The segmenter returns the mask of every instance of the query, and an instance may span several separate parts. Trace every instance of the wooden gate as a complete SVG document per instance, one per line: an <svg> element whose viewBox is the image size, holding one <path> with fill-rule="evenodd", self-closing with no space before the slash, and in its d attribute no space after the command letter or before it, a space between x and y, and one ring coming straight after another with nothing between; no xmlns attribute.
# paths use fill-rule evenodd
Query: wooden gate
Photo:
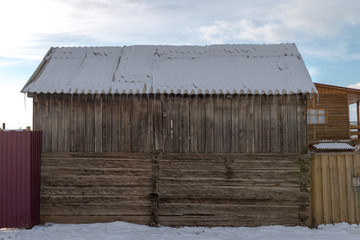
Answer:
<svg viewBox="0 0 360 240"><path fill-rule="evenodd" d="M350 153L319 153L311 154L310 173L311 171L311 181L310 208L311 226L316 227L320 224L330 224L344 222L351 223L360 223L360 154L352 152Z"/></svg>

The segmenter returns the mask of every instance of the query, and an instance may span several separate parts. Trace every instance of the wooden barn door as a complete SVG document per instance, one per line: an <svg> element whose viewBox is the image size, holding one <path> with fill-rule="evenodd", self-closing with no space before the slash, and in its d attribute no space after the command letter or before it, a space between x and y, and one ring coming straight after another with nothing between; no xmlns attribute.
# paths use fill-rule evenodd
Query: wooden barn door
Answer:
<svg viewBox="0 0 360 240"><path fill-rule="evenodd" d="M331 224L335 223L346 222L351 224L355 223L360 224L360 153L320 153L312 154L310 167L311 179L310 211L311 221L311 226L316 227L321 224Z"/></svg>

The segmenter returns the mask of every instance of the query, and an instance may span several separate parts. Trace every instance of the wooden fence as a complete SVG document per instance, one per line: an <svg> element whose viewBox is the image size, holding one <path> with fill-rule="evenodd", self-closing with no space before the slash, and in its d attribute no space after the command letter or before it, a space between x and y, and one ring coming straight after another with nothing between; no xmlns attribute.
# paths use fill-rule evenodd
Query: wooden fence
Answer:
<svg viewBox="0 0 360 240"><path fill-rule="evenodd" d="M337 153L317 153L311 155L311 165L310 169L311 175L311 197L310 204L311 214L310 212L311 219L310 223L312 227L316 227L320 224L330 224L343 222L360 224L360 155L357 153Z"/></svg>
<svg viewBox="0 0 360 240"><path fill-rule="evenodd" d="M296 154L228 154L128 153L42 153L41 221L74 223L101 222L120 220L141 224L179 226L191 225L212 226L254 226L275 224L288 225L301 225L308 224L309 202L309 160L307 156Z"/></svg>

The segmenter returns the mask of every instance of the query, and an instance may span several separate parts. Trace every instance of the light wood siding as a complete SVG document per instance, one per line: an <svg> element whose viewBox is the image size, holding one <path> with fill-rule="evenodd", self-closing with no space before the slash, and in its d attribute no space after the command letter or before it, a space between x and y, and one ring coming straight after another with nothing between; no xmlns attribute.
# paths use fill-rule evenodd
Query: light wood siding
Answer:
<svg viewBox="0 0 360 240"><path fill-rule="evenodd" d="M312 99L308 99L308 108L321 108L326 110L327 117L326 124L312 124L308 125L308 141L317 140L328 140L345 139L349 139L349 117L348 98L346 94L320 94L319 96L315 95Z"/></svg>
<svg viewBox="0 0 360 240"><path fill-rule="evenodd" d="M81 223L114 221L119 220L149 225L194 226L241 226L280 225L308 225L309 203L309 160L307 155L291 154L226 154L180 153L163 154L158 152L152 154L146 153L43 153L41 171L41 222Z"/></svg>
<svg viewBox="0 0 360 240"><path fill-rule="evenodd" d="M360 153L316 153L311 156L311 165L310 169L311 175L311 198L310 202L311 214L311 226L316 227L321 224L332 224L344 222L352 224L360 224L360 187L354 187L352 182L354 177L357 184L360 174Z"/></svg>
<svg viewBox="0 0 360 240"><path fill-rule="evenodd" d="M307 151L306 127L306 95L194 95L90 95L39 94L34 97L34 130L43 131L43 152L152 152L156 149L161 149L165 152L184 153L190 152L209 153L281 153L303 153Z"/></svg>

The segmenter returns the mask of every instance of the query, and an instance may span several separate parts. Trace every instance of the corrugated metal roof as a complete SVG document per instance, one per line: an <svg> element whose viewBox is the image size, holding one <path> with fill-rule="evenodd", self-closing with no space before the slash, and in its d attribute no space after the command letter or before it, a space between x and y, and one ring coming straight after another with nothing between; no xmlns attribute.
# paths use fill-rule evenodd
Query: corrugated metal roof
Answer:
<svg viewBox="0 0 360 240"><path fill-rule="evenodd" d="M33 93L104 93L108 94L121 93L147 93L212 94L231 93L266 94L315 93L316 89L295 44L276 44L272 45L221 45L199 46L141 46L119 47L77 47L51 48L38 68L22 90L22 92Z"/></svg>
<svg viewBox="0 0 360 240"><path fill-rule="evenodd" d="M312 146L319 150L352 150L356 149L352 146L346 143L318 143L320 144L315 144Z"/></svg>

